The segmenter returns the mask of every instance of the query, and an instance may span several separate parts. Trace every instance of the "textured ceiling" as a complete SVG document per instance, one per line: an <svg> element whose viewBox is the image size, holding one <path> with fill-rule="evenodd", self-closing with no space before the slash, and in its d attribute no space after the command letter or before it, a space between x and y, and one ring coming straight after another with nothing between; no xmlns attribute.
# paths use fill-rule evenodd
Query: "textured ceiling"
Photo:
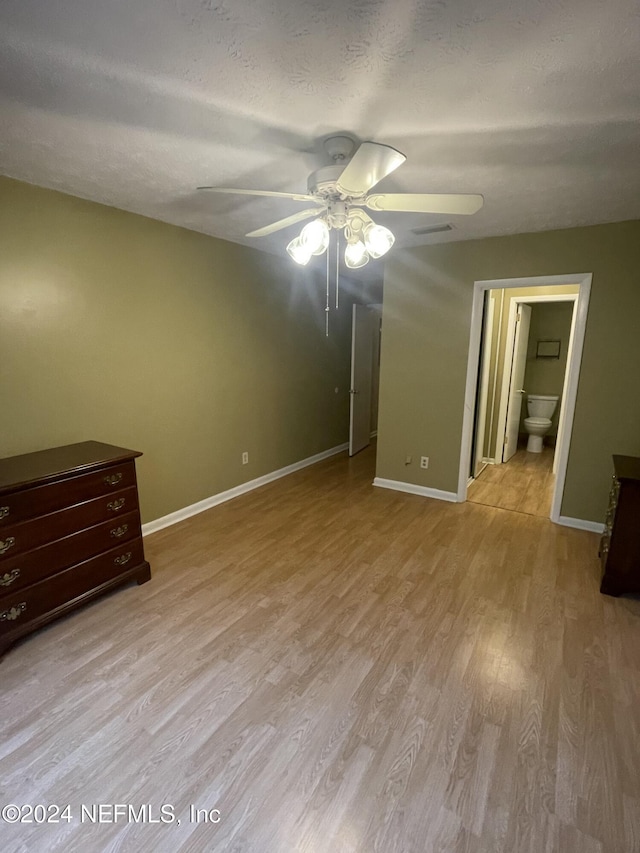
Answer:
<svg viewBox="0 0 640 853"><path fill-rule="evenodd" d="M321 139L336 131L392 145L408 155L407 163L377 186L380 191L483 193L486 206L471 218L388 213L374 218L391 225L404 245L640 218L640 4L637 0L191 0L4 0L0 5L0 173L234 241L280 252L299 226L261 240L246 240L244 233L294 212L304 206L286 200L224 196L196 192L199 184L302 192L309 172L327 162ZM448 222L453 231L419 238L410 229Z"/></svg>

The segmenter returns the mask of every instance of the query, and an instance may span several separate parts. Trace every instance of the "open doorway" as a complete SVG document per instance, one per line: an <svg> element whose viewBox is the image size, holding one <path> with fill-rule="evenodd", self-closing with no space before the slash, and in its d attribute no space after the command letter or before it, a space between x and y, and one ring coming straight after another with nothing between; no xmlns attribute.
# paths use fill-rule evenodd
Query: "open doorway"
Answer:
<svg viewBox="0 0 640 853"><path fill-rule="evenodd" d="M458 498L559 520L589 297L591 274L475 283Z"/></svg>
<svg viewBox="0 0 640 853"><path fill-rule="evenodd" d="M350 390L349 445L349 456L352 456L368 446L377 433L380 362L380 345L382 314L382 304L353 304L352 309L351 369Z"/></svg>
<svg viewBox="0 0 640 853"><path fill-rule="evenodd" d="M482 380L475 426L474 458L467 498L471 501L501 508L549 517L555 476L554 458L559 425L562 421L566 376L578 291L577 285L522 289L504 288L487 291L485 297L485 315L491 322L485 322L481 348ZM498 324L492 323L497 314Z"/></svg>

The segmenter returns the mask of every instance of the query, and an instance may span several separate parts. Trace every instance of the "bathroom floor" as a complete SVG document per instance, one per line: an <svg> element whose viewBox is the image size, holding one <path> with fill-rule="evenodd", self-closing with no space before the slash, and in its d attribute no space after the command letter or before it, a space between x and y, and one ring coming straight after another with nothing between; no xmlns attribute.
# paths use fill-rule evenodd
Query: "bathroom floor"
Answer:
<svg viewBox="0 0 640 853"><path fill-rule="evenodd" d="M548 517L550 513L555 477L552 471L554 452L552 448L544 447L542 453L530 453L523 447L518 449L509 462L498 465L488 465L469 487L467 500L477 503L490 506L538 516Z"/></svg>

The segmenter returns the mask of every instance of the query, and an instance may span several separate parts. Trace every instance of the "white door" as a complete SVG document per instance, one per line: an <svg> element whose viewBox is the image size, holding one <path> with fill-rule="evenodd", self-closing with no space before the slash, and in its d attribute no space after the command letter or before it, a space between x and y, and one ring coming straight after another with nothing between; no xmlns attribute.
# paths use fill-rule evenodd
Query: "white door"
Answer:
<svg viewBox="0 0 640 853"><path fill-rule="evenodd" d="M354 304L352 315L352 343L351 366L350 405L349 454L352 456L370 444L371 412L373 337L372 311L365 306Z"/></svg>
<svg viewBox="0 0 640 853"><path fill-rule="evenodd" d="M516 453L522 404L525 392L523 385L525 371L531 312L530 306L520 303L517 310L515 336L507 412L505 437L503 451L503 462L506 462Z"/></svg>

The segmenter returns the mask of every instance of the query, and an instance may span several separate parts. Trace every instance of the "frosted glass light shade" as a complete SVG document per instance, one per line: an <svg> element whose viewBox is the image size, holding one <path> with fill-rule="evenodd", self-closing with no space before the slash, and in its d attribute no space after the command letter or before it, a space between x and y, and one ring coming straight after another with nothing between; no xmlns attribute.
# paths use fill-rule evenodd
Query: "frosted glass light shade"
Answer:
<svg viewBox="0 0 640 853"><path fill-rule="evenodd" d="M327 248L329 244L329 229L326 223L321 219L317 219L304 226L300 235L300 243L311 255L321 255Z"/></svg>
<svg viewBox="0 0 640 853"><path fill-rule="evenodd" d="M359 268L367 264L369 260L369 255L363 242L359 240L348 243L345 249L345 263L348 268L355 269Z"/></svg>
<svg viewBox="0 0 640 853"><path fill-rule="evenodd" d="M364 227L363 234L365 247L371 257L375 259L380 257L388 252L395 242L395 238L392 232L384 226L371 223Z"/></svg>
<svg viewBox="0 0 640 853"><path fill-rule="evenodd" d="M306 265L309 261L312 254L307 247L302 244L300 237L296 237L287 245L286 249L291 258L297 263L301 265Z"/></svg>

